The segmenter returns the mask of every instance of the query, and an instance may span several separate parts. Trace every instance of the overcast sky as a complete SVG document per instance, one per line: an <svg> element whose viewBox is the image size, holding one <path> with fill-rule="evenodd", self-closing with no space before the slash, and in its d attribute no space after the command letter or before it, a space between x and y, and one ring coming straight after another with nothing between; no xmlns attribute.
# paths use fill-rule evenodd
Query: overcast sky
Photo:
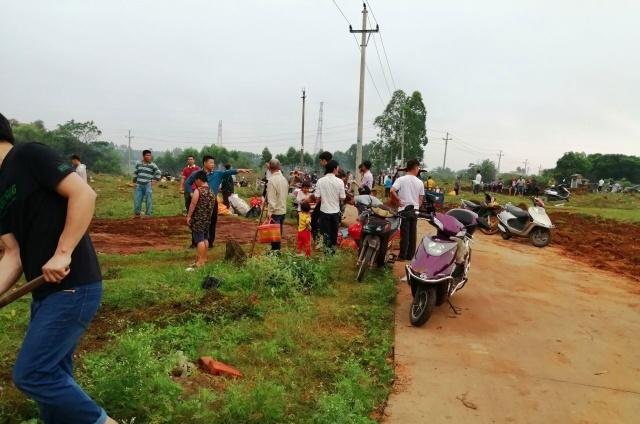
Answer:
<svg viewBox="0 0 640 424"><path fill-rule="evenodd" d="M128 128L133 130L135 148L199 147L216 141L218 121L223 120L223 145L228 148L260 152L265 145L276 153L300 144L301 88L308 89L305 144L312 150L315 144L319 102L324 101L324 147L328 150L344 150L356 140L359 52L345 20L331 0L207 1L3 0L0 30L0 112L21 121L43 120L48 128L71 119L96 121L109 141L124 143ZM380 28L396 87L409 92L419 89L425 100L429 141L425 156L429 167L442 165L444 131L451 132L447 165L457 169L482 158L496 159L503 149L502 170L514 169L527 159L532 169L551 167L565 150L640 155L640 1L547 0L486 1L373 0L369 3ZM381 113L394 87L387 68L385 81L372 39L367 50L368 63L380 96L367 76L365 111L365 141L374 138L373 118ZM362 2L357 0L336 0L355 29L361 27ZM386 63L379 37L377 42L385 69Z"/></svg>

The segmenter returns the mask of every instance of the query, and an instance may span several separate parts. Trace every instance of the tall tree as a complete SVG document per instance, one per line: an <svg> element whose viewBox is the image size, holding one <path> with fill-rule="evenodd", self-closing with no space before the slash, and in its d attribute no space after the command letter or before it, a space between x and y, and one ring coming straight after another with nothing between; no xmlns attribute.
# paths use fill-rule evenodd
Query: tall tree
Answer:
<svg viewBox="0 0 640 424"><path fill-rule="evenodd" d="M463 172L461 176L472 181L475 177L478 170L480 170L482 177L483 182L490 182L495 180L497 173L497 168L495 162L489 159L486 159L479 163L470 163L468 169Z"/></svg>
<svg viewBox="0 0 640 424"><path fill-rule="evenodd" d="M269 147L265 147L262 152L261 155L261 160L263 164L268 162L273 158L272 154L268 148Z"/></svg>
<svg viewBox="0 0 640 424"><path fill-rule="evenodd" d="M580 174L584 176L588 175L591 169L591 164L587 155L583 152L567 152L556 162L556 176L559 178L566 178L573 174Z"/></svg>
<svg viewBox="0 0 640 424"><path fill-rule="evenodd" d="M421 93L417 91L413 92L411 96L407 96L402 90L396 90L383 113L374 119L374 124L378 129L377 139L372 142L370 158L376 167L384 168L391 166L401 157L402 145L404 145L404 155L405 161L411 158L422 160L424 153L424 147L428 142L426 135L426 118L427 112L423 102Z"/></svg>
<svg viewBox="0 0 640 424"><path fill-rule="evenodd" d="M88 143L92 142L97 141L99 136L102 134L101 130L95 125L94 121L80 122L75 122L72 118L72 120L58 126L57 130L60 132L67 132L79 140L84 143Z"/></svg>

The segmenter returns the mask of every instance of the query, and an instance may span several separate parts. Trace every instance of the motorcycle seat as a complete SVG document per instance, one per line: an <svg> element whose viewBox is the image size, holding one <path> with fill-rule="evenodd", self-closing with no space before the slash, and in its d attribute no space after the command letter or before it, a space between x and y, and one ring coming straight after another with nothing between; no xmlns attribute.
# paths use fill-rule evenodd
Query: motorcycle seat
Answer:
<svg viewBox="0 0 640 424"><path fill-rule="evenodd" d="M520 219L528 219L529 215L526 211L522 210L522 209L512 205L507 205L505 208L506 210L517 218Z"/></svg>
<svg viewBox="0 0 640 424"><path fill-rule="evenodd" d="M462 200L462 202L465 206L466 207L472 210L477 209L481 206L471 201L466 200Z"/></svg>

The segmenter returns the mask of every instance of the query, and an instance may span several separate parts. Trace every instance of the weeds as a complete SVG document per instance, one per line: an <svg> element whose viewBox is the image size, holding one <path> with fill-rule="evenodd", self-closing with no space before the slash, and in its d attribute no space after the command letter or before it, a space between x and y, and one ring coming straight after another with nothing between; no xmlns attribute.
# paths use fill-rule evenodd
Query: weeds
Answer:
<svg viewBox="0 0 640 424"><path fill-rule="evenodd" d="M103 314L119 316L128 323L113 328L113 340L80 356L76 369L80 384L115 418L124 423L266 423L293 422L322 423L369 423L369 414L386 398L392 377L392 367L388 360L392 342L394 283L390 273L371 273L369 283L354 283L353 258L348 252L326 257L304 258L285 253L250 259L243 267L216 261L194 273L185 273L175 265L190 252L155 253L128 256L101 256L110 278L106 283ZM182 351L192 363L205 354L235 366L245 374L244 379L234 380L197 374L183 379L172 378L171 371L177 365L177 351ZM0 349L3 353L16 351L20 338L9 343L9 336L18 337L26 325L28 302L20 302L0 312L0 321L9 331L9 335L0 335L0 340L7 341ZM32 403L13 390L11 398L0 398L0 422L9 417L11 423L34 418L36 411ZM200 282L205 275L222 276L223 282L216 292L200 289ZM135 322L126 316L139 317Z"/></svg>

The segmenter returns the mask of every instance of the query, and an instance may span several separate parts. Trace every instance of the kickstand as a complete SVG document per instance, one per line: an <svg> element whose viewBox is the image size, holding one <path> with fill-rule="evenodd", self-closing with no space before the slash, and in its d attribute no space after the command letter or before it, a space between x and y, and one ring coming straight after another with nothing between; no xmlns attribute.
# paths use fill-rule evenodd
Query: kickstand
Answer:
<svg viewBox="0 0 640 424"><path fill-rule="evenodd" d="M450 307L453 311L455 315L462 315L462 308L455 307L451 302L450 299L447 299L447 301Z"/></svg>

